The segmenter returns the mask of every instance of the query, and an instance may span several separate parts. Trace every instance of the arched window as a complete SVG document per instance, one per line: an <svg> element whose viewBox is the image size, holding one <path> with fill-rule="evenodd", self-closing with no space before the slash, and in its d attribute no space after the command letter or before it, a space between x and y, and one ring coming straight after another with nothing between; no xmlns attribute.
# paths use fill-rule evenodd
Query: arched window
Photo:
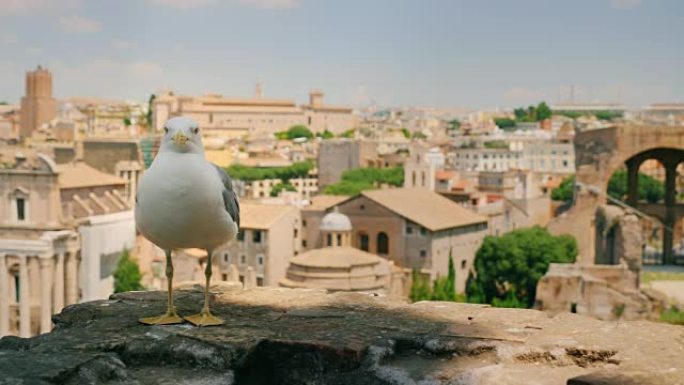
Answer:
<svg viewBox="0 0 684 385"><path fill-rule="evenodd" d="M387 234L383 232L379 232L377 236L377 243L376 247L378 255L379 254L388 254L389 250L389 240Z"/></svg>
<svg viewBox="0 0 684 385"><path fill-rule="evenodd" d="M327 246L332 246L332 236L329 232L327 235Z"/></svg>
<svg viewBox="0 0 684 385"><path fill-rule="evenodd" d="M369 251L369 238L367 234L359 234L359 248L364 251Z"/></svg>
<svg viewBox="0 0 684 385"><path fill-rule="evenodd" d="M416 185L416 172L415 169L412 173L412 186L410 187L415 187Z"/></svg>

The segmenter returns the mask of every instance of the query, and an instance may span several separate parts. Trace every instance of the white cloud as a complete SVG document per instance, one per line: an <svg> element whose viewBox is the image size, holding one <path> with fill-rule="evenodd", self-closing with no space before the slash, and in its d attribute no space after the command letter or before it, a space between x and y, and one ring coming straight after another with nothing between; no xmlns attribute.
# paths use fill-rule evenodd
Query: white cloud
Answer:
<svg viewBox="0 0 684 385"><path fill-rule="evenodd" d="M138 45L136 43L131 41L118 39L113 39L110 44L112 48L124 50L129 50L134 48Z"/></svg>
<svg viewBox="0 0 684 385"><path fill-rule="evenodd" d="M297 7L299 4L299 0L147 0L153 4L183 10L203 7L219 3L221 2L229 4L239 4L264 9L284 9Z"/></svg>
<svg viewBox="0 0 684 385"><path fill-rule="evenodd" d="M610 0L610 6L615 9L630 9L638 7L642 4L642 0Z"/></svg>
<svg viewBox="0 0 684 385"><path fill-rule="evenodd" d="M72 16L59 17L59 24L62 30L69 33L76 33L80 34L93 33L100 31L101 27L100 23L92 19L77 15L70 15Z"/></svg>

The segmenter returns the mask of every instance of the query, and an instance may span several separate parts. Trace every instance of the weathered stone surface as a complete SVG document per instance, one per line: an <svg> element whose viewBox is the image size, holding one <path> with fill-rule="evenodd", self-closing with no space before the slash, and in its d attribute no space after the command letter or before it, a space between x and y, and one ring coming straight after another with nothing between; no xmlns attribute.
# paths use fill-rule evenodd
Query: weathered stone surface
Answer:
<svg viewBox="0 0 684 385"><path fill-rule="evenodd" d="M0 384L302 384L419 385L494 384L621 384L620 378L638 378L649 373L659 373L660 384L684 384L684 327L646 322L606 322L570 314L561 314L554 317L535 310L501 309L480 305L434 302L424 302L408 305L378 297L355 293L327 294L321 291L262 288L247 290L225 287L226 291L214 293L213 311L227 322L221 327L196 328L188 324L161 326L145 326L138 323L138 318L164 312L165 292L139 292L114 295L110 299L70 306L53 318L56 325L54 332L29 339L6 337L0 340ZM201 292L192 289L177 292L177 309L183 315L196 313L202 305ZM607 382L595 382L605 377Z"/></svg>

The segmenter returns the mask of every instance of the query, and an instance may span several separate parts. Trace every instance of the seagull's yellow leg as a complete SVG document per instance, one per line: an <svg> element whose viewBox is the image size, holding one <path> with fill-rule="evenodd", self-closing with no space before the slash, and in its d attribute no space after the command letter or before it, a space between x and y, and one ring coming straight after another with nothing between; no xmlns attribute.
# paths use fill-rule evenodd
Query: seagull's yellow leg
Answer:
<svg viewBox="0 0 684 385"><path fill-rule="evenodd" d="M204 304L201 313L185 317L184 319L197 326L210 326L221 325L225 322L223 320L211 314L209 307L209 290L212 272L212 267L213 251L207 250L208 257L207 264L205 271L206 283L204 293Z"/></svg>
<svg viewBox="0 0 684 385"><path fill-rule="evenodd" d="M167 309L166 313L160 316L143 318L139 319L139 322L149 325L155 325L178 324L183 322L183 320L177 313L173 301L173 288L172 284L174 267L173 269L171 254L171 250L166 250L166 274L168 286L168 296Z"/></svg>

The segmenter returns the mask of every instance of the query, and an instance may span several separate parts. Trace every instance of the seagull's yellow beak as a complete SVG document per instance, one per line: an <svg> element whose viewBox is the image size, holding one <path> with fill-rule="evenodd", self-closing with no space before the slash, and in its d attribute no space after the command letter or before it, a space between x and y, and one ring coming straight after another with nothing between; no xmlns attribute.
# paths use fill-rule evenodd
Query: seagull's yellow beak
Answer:
<svg viewBox="0 0 684 385"><path fill-rule="evenodd" d="M172 138L175 144L182 147L183 146L184 146L189 139L189 138L179 131L172 137Z"/></svg>

